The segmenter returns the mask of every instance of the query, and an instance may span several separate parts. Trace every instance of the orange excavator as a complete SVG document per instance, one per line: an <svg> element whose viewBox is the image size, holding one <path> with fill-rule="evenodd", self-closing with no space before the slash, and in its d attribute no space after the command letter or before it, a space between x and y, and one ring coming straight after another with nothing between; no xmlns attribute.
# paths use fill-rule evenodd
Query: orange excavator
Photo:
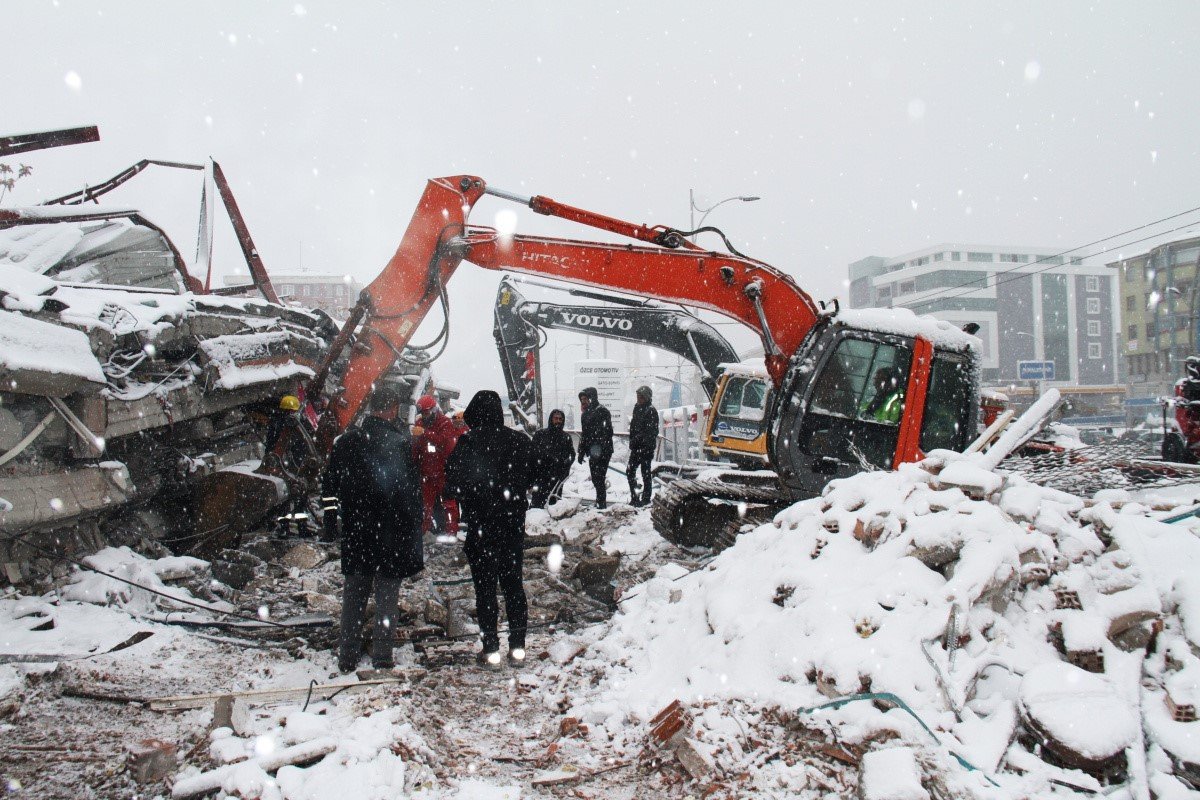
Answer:
<svg viewBox="0 0 1200 800"><path fill-rule="evenodd" d="M691 231L628 222L538 196L526 197L492 187L478 177L463 175L430 180L396 252L378 277L365 289L309 387L308 398L330 397L318 431L318 447L328 450L335 436L353 423L374 386L399 359L433 359L448 330L448 281L464 261L486 269L524 273L567 283L614 290L719 313L751 327L761 338L767 371L775 389L766 421L769 460L776 477L763 484L679 480L658 494L652 516L663 536L681 545L715 546L749 511L760 516L794 500L816 495L829 480L869 469L892 469L934 448L963 449L976 431L979 402L978 340L947 323L892 309L846 311L818 304L784 272L737 252L716 227ZM471 211L484 194L517 203L537 212L626 237L635 243L619 244L501 232L467 223ZM414 332L436 302L447 316L438 339L420 348L409 344ZM724 239L728 253L703 250L687 238L701 232L715 232ZM351 352L336 386L330 381L331 369L348 346Z"/></svg>

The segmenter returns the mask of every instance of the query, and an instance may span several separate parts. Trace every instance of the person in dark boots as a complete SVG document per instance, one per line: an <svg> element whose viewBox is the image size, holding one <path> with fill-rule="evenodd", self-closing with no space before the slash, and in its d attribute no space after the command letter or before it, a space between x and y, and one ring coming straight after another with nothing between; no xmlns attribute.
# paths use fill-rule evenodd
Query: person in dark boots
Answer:
<svg viewBox="0 0 1200 800"><path fill-rule="evenodd" d="M659 414L652 404L652 391L650 387L643 385L636 390L636 402L630 419L629 438L629 459L626 474L629 483L631 502L634 506L645 506L651 501L652 485L651 470L653 457L656 451L659 426ZM640 467L642 474L642 489L640 497L638 492L637 473Z"/></svg>
<svg viewBox="0 0 1200 800"><path fill-rule="evenodd" d="M606 509L606 490L607 468L613 453L613 431L610 411L599 403L597 389L589 386L579 393L581 409L581 436L578 457L579 463L583 463L585 456L589 463L590 476L596 492L596 504L598 509Z"/></svg>
<svg viewBox="0 0 1200 800"><path fill-rule="evenodd" d="M372 665L379 670L393 667L394 624L397 618L397 598L401 581L423 571L422 513L420 476L413 460L411 437L405 428L396 424L401 396L391 387L378 387L370 397L370 414L360 427L349 430L335 442L323 479L324 520L327 537L337 539L339 508L342 538L341 559L344 587L337 669L346 674L356 668L362 651L362 629L369 599L373 589L376 604L372 642Z"/></svg>
<svg viewBox="0 0 1200 800"><path fill-rule="evenodd" d="M529 482L530 441L525 434L505 427L503 407L499 395L493 390L478 391L467 407L464 418L470 430L459 439L446 467L446 493L458 500L467 535L464 548L470 567L476 597L477 615L483 646L478 658L482 664L498 665L500 661L498 623L497 583L504 598L508 624L508 659L514 665L524 661L527 620L527 603L522 577L524 528Z"/></svg>
<svg viewBox="0 0 1200 800"><path fill-rule="evenodd" d="M575 456L575 449L570 437L564 430L565 416L562 410L555 409L550 412L547 427L534 433L531 448L531 505L535 508L544 508L548 499L555 489L568 475Z"/></svg>

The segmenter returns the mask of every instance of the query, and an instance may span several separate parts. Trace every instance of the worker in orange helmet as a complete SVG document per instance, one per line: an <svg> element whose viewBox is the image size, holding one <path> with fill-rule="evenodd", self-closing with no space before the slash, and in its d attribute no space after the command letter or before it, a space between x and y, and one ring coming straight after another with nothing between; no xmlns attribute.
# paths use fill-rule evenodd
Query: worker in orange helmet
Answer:
<svg viewBox="0 0 1200 800"><path fill-rule="evenodd" d="M441 535L456 535L458 527L459 513L457 501L443 497L446 481L445 466L461 432L451 419L441 411L434 396L424 395L417 400L418 424L421 431L414 439L414 457L418 465L421 476L424 513L422 533L428 533L436 526Z"/></svg>

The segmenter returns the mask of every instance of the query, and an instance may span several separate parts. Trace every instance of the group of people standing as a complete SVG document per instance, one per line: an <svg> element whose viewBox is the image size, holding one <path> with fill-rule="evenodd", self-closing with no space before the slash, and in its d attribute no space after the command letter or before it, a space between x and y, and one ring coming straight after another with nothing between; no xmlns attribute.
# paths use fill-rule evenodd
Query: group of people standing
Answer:
<svg viewBox="0 0 1200 800"><path fill-rule="evenodd" d="M393 389L382 385L371 394L367 419L337 439L323 475L322 488L326 537L341 540L344 589L337 668L343 673L355 669L362 653L364 616L372 593L376 599L371 659L375 669L391 669L398 595L401 582L424 569L423 536L433 530L452 535L465 528L464 549L474 586L482 646L480 662L500 664L497 589L504 597L508 623L508 660L513 663L524 661L528 614L522 574L525 515L529 504L542 508L566 478L577 455L561 410L552 410L547 427L530 437L505 426L502 402L497 392L482 389L471 399L459 424L444 414L430 395L418 399L419 426L415 437L398 420L402 397ZM606 508L606 474L613 451L612 415L599 401L596 388L581 391L581 430L578 461L588 460L598 508ZM650 465L657 441L658 415L651 404L650 388L639 387L630 427L630 458L627 472L633 504L644 505L652 497ZM644 485L639 495L636 480L640 468Z"/></svg>

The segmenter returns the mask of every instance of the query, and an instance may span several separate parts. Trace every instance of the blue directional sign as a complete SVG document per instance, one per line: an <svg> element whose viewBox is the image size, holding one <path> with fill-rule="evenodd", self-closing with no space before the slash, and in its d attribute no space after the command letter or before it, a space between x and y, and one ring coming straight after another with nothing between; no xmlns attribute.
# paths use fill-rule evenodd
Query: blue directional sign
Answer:
<svg viewBox="0 0 1200 800"><path fill-rule="evenodd" d="M1018 364L1019 380L1031 380L1052 381L1056 380L1055 375L1055 362L1051 360L1047 361L1021 360Z"/></svg>

